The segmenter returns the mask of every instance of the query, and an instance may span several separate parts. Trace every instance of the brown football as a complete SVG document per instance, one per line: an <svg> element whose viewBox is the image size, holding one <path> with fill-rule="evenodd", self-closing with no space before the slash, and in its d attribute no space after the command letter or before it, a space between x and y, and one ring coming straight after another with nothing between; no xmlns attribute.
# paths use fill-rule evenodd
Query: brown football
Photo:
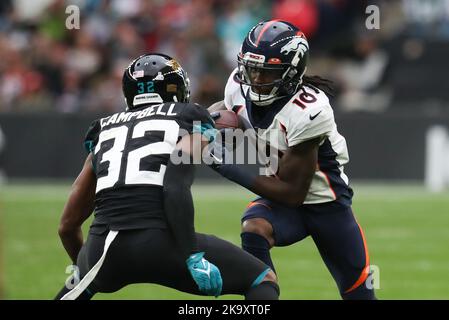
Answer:
<svg viewBox="0 0 449 320"><path fill-rule="evenodd" d="M228 128L232 128L234 129L239 128L243 129L244 128L242 120L239 115L232 111L226 110L221 110L217 112L221 115L217 118L215 120L215 127L218 129Z"/></svg>

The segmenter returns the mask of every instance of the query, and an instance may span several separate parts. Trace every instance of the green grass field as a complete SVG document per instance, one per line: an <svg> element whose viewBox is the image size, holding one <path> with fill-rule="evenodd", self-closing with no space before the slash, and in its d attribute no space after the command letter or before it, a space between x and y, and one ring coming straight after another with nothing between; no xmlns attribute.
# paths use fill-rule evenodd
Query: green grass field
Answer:
<svg viewBox="0 0 449 320"><path fill-rule="evenodd" d="M439 194L430 194L420 187L400 186L381 187L377 186L355 185L354 210L359 222L363 226L368 243L372 263L380 268L380 289L376 292L379 299L449 299L449 193ZM0 185L0 207L2 236L4 299L51 299L63 285L66 278L65 269L69 262L57 235L57 228L60 215L69 191L69 185ZM323 263L311 239L307 239L293 246L273 249L272 254L278 273L281 289L281 299L340 299L335 284ZM228 184L220 186L194 186L197 231L215 234L236 244L240 245L240 216L252 195L233 185ZM98 294L94 299L203 299L152 284L130 285L115 294ZM236 298L240 296L226 296L219 299Z"/></svg>

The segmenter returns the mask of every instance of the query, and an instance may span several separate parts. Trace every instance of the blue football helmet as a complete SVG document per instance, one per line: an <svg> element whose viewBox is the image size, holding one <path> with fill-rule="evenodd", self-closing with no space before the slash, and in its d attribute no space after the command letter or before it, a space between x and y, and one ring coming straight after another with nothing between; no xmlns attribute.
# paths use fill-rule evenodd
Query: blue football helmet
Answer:
<svg viewBox="0 0 449 320"><path fill-rule="evenodd" d="M292 24L284 21L276 20L262 21L252 28L244 40L240 51L238 55L238 71L236 79L240 84L243 95L257 105L261 106L265 106L269 105L278 99L296 93L299 89L307 66L309 46L307 40L302 32ZM249 86L248 90L244 92L243 85Z"/></svg>

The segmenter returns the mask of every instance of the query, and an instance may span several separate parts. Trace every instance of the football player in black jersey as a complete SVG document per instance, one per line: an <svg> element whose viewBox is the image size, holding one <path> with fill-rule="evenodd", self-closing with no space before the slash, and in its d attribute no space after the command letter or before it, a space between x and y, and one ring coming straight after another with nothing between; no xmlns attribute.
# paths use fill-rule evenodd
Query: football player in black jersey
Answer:
<svg viewBox="0 0 449 320"><path fill-rule="evenodd" d="M94 121L86 134L85 144L88 154L83 168L73 185L71 193L64 209L59 228L60 238L69 256L79 269L79 281L74 281L73 286L65 286L57 295L56 299L90 299L96 292L114 292L131 283L155 283L193 294L218 296L222 294L242 294L247 299L278 299L279 289L275 275L269 267L256 258L230 243L214 236L196 233L194 227L194 210L190 187L194 179L193 165L188 163L175 164L173 155L191 156L192 139L199 136L203 145L207 145L213 137L206 135L213 129L214 123L206 109L196 104L189 103L189 81L187 75L176 60L163 54L146 54L134 60L125 71L123 77L123 90L127 105L126 111ZM93 211L95 216L84 244L81 226Z"/></svg>

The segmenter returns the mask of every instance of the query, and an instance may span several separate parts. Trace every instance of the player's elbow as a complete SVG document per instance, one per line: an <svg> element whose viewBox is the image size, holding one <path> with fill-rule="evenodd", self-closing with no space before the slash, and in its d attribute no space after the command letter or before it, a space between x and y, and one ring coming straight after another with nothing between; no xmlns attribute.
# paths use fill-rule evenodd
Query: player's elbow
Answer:
<svg viewBox="0 0 449 320"><path fill-rule="evenodd" d="M76 233L79 228L79 227L67 220L61 220L61 221L58 228L58 234L61 239L69 237Z"/></svg>
<svg viewBox="0 0 449 320"><path fill-rule="evenodd" d="M58 228L58 234L60 238L65 238L70 232L70 228L66 225L62 223L61 222Z"/></svg>

